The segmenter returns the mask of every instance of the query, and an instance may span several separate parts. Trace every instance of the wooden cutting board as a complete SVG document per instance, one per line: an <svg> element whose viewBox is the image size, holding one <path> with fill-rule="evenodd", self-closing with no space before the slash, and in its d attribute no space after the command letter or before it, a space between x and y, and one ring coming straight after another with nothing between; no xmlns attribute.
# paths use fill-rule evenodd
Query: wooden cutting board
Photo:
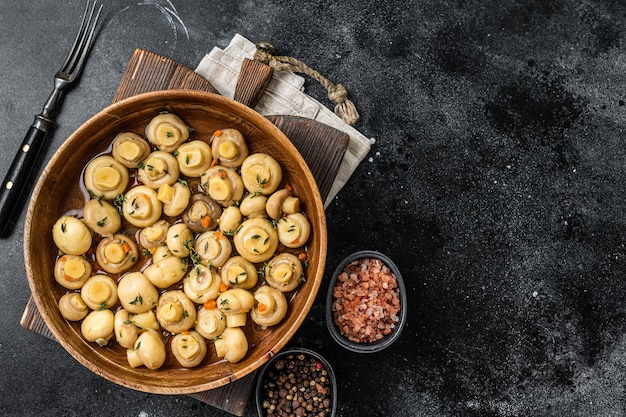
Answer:
<svg viewBox="0 0 626 417"><path fill-rule="evenodd" d="M294 144L308 164L317 183L323 201L327 197L347 147L349 138L345 133L316 121L299 117L278 115L268 117ZM205 79L192 70L169 59L144 50L137 49L131 58L121 80L113 102L145 92L170 89L191 89L217 93L216 89ZM198 400L232 414L240 416L244 414L256 380L256 372L219 388L190 395ZM23 327L54 340L54 337L43 320L31 296L24 311L21 321ZM266 72L261 78L266 77Z"/></svg>

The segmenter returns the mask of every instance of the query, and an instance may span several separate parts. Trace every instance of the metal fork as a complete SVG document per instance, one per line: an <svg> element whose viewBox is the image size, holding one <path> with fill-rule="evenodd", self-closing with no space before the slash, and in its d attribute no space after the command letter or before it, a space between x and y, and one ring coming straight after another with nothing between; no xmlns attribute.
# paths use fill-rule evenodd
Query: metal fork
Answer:
<svg viewBox="0 0 626 417"><path fill-rule="evenodd" d="M74 84L78 78L83 68L94 38L95 31L102 8L102 3L98 6L97 1L88 0L80 28L70 52L65 62L54 77L54 89L45 104L41 113L35 116L35 120L29 129L2 183L0 190L0 236L4 236L10 233L13 216L20 211L16 208L23 203L21 197L25 189L49 131L54 124L54 114L61 102L62 93Z"/></svg>

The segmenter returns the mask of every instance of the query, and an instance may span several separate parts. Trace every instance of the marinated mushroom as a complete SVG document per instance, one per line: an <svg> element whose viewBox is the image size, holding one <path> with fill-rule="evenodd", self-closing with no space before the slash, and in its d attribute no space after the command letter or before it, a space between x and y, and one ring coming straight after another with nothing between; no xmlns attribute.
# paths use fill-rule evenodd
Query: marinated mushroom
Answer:
<svg viewBox="0 0 626 417"><path fill-rule="evenodd" d="M211 147L213 158L218 160L221 165L234 168L241 166L243 160L247 157L249 153L246 142L241 132L233 128L217 130L212 137Z"/></svg>
<svg viewBox="0 0 626 417"><path fill-rule="evenodd" d="M275 220L279 219L284 213L289 214L299 212L299 198L291 196L291 191L287 189L281 189L270 195L266 204L266 211L269 217Z"/></svg>
<svg viewBox="0 0 626 417"><path fill-rule="evenodd" d="M116 340L121 346L127 349L130 349L134 347L139 334L137 327L132 322L128 311L122 308L115 313L114 318L114 332Z"/></svg>
<svg viewBox="0 0 626 417"><path fill-rule="evenodd" d="M140 185L130 189L125 195L122 207L122 213L124 217L131 225L142 228L150 226L157 222L160 218L162 213L162 204L158 197L157 192L153 189L144 185Z"/></svg>
<svg viewBox="0 0 626 417"><path fill-rule="evenodd" d="M248 350L248 342L244 332L238 327L227 327L221 335L214 339L214 344L217 356L223 358L232 363L238 362L245 357Z"/></svg>
<svg viewBox="0 0 626 417"><path fill-rule="evenodd" d="M235 206L230 206L225 208L222 212L222 214L218 220L219 230L223 233L227 235L232 236L241 223L243 218L241 212L239 208Z"/></svg>
<svg viewBox="0 0 626 417"><path fill-rule="evenodd" d="M215 270L200 264L194 266L184 279L183 282L183 290L189 299L198 304L203 304L210 300L215 300L218 296L220 292L220 287L221 279Z"/></svg>
<svg viewBox="0 0 626 417"><path fill-rule="evenodd" d="M88 342L95 342L100 346L106 346L109 340L113 337L114 331L114 315L112 311L108 309L101 309L90 312L84 319L81 324L81 334Z"/></svg>
<svg viewBox="0 0 626 417"><path fill-rule="evenodd" d="M255 301L253 296L249 291L239 288L233 288L221 293L218 297L216 301L217 306L222 313L226 316L226 321L227 327L238 327L245 326L246 322L247 312L251 310L254 306Z"/></svg>
<svg viewBox="0 0 626 417"><path fill-rule="evenodd" d="M86 167L84 173L84 183L86 188L92 196L109 200L115 199L118 195L122 194L128 185L129 181L129 175L126 167L109 155L102 155L93 159Z"/></svg>
<svg viewBox="0 0 626 417"><path fill-rule="evenodd" d="M63 253L73 255L82 255L90 249L92 242L92 234L88 227L83 222L72 216L64 215L57 220L53 226L52 231L53 239L55 244Z"/></svg>
<svg viewBox="0 0 626 417"><path fill-rule="evenodd" d="M215 305L207 308L207 305L200 308L197 312L195 330L207 339L214 339L220 335L226 328L226 321L225 316L217 307L216 302Z"/></svg>
<svg viewBox="0 0 626 417"><path fill-rule="evenodd" d="M253 264L241 256L233 256L227 260L220 270L221 280L224 284L237 288L250 289L254 287L258 280L258 276L257 271Z"/></svg>
<svg viewBox="0 0 626 417"><path fill-rule="evenodd" d="M125 235L121 234L116 234L110 237L103 237L96 248L96 258L101 268L107 272L113 274L118 274L128 270L136 263L139 257L139 253L137 245L132 239Z"/></svg>
<svg viewBox="0 0 626 417"><path fill-rule="evenodd" d="M163 213L168 216L175 217L181 214L187 207L189 203L191 195L191 192L188 186L185 182L179 181L172 185L164 184L159 187L157 195L159 199L163 204Z"/></svg>
<svg viewBox="0 0 626 417"><path fill-rule="evenodd" d="M242 198L244 191L244 186L241 178L234 169L219 165L215 165L204 172L201 177L201 186L209 196L221 205L225 207L234 205Z"/></svg>
<svg viewBox="0 0 626 417"><path fill-rule="evenodd" d="M212 153L209 144L201 140L195 140L181 144L178 148L175 153L181 173L188 177L200 177L202 173L210 167L212 162Z"/></svg>
<svg viewBox="0 0 626 417"><path fill-rule="evenodd" d="M281 243L287 247L292 248L297 248L303 246L307 241L310 235L311 228L308 219L301 213L293 213L282 217L277 223L276 228L277 226L278 237Z"/></svg>
<svg viewBox="0 0 626 417"><path fill-rule="evenodd" d="M185 223L177 223L170 227L167 233L166 243L168 248L173 255L180 258L186 258L190 255L190 251L193 247L194 235Z"/></svg>
<svg viewBox="0 0 626 417"><path fill-rule="evenodd" d="M200 364L206 355L207 351L206 340L197 332L192 330L182 334L178 334L173 337L171 341L171 350L174 356L181 366L188 368L194 367Z"/></svg>
<svg viewBox="0 0 626 417"><path fill-rule="evenodd" d="M75 255L63 255L55 262L54 275L55 279L62 287L72 290L80 289L91 275L92 269L91 265L84 257Z"/></svg>
<svg viewBox="0 0 626 417"><path fill-rule="evenodd" d="M248 218L261 217L266 217L266 206L268 198L264 195L256 193L252 193L245 196L240 203L239 208L242 215Z"/></svg>
<svg viewBox="0 0 626 417"><path fill-rule="evenodd" d="M79 321L83 319L89 313L89 309L82 299L79 293L71 292L63 295L59 300L58 304L60 313L66 320L71 321Z"/></svg>
<svg viewBox="0 0 626 417"><path fill-rule="evenodd" d="M164 246L160 246L155 248L151 250L152 256L152 263L155 264L163 260L168 257L173 257L173 255L169 249L165 244Z"/></svg>
<svg viewBox="0 0 626 417"><path fill-rule="evenodd" d="M129 312L134 314L143 313L153 308L158 303L158 293L155 287L142 272L136 271L127 273L121 277L118 283L118 298L123 308Z"/></svg>
<svg viewBox="0 0 626 417"><path fill-rule="evenodd" d="M166 240L167 232L170 226L166 220L160 220L152 225L144 228L139 232L139 243L143 248L150 249L158 247L164 245Z"/></svg>
<svg viewBox="0 0 626 417"><path fill-rule="evenodd" d="M111 308L118 302L117 287L116 281L106 275L94 275L87 280L82 288L80 293L83 301L90 309L95 310L106 308Z"/></svg>
<svg viewBox="0 0 626 417"><path fill-rule="evenodd" d="M250 193L259 193L264 195L268 195L274 192L278 187L282 179L282 170L278 162L270 155L263 153L256 153L248 156L243 162L241 168L241 177L245 187Z"/></svg>
<svg viewBox="0 0 626 417"><path fill-rule="evenodd" d="M146 159L139 164L138 177L144 185L156 190L164 184L172 185L177 182L180 173L178 163L175 157L170 153L162 151L155 151L150 153Z"/></svg>
<svg viewBox="0 0 626 417"><path fill-rule="evenodd" d="M269 261L265 267L265 277L267 282L270 286L279 290L279 291L286 292L294 290L304 276L302 264L298 257L290 253L284 252L277 255Z"/></svg>
<svg viewBox="0 0 626 417"><path fill-rule="evenodd" d="M254 292L255 304L254 308L250 312L250 316L253 321L264 328L278 324L285 316L287 311L287 301L283 293L276 289L266 285L260 287Z"/></svg>
<svg viewBox="0 0 626 417"><path fill-rule="evenodd" d="M189 128L177 115L170 113L164 113L156 116L150 121L146 128L146 136L151 143L161 151L172 152L188 139L189 135Z"/></svg>
<svg viewBox="0 0 626 417"><path fill-rule="evenodd" d="M264 218L252 218L244 221L235 233L233 241L236 249L240 256L253 263L265 262L273 256L278 246L278 235L271 222Z"/></svg>
<svg viewBox="0 0 626 417"><path fill-rule="evenodd" d="M201 264L208 266L219 267L223 265L231 255L232 249L232 245L226 236L218 231L209 231L201 234L196 238L195 247L195 251Z"/></svg>
<svg viewBox="0 0 626 417"><path fill-rule="evenodd" d="M137 168L138 164L147 157L151 150L148 142L138 134L131 132L124 132L115 137L112 147L112 157L127 168Z"/></svg>
<svg viewBox="0 0 626 417"><path fill-rule="evenodd" d="M130 316L130 320L140 333L150 330L159 331L160 327L155 314L153 310L149 310L143 313L134 314Z"/></svg>
<svg viewBox="0 0 626 417"><path fill-rule="evenodd" d="M196 193L191 196L189 204L186 209L182 214L183 222L193 231L197 233L215 229L217 227L217 223L222 213L222 208L217 202L207 195L200 193Z"/></svg>
<svg viewBox="0 0 626 417"><path fill-rule="evenodd" d="M166 252L158 261L151 264L143 270L144 275L147 277L154 286L160 289L168 288L169 287L182 279L187 271L187 264L184 259L169 255Z"/></svg>
<svg viewBox="0 0 626 417"><path fill-rule="evenodd" d="M159 368L164 364L166 357L166 347L161 337L154 331L150 330L142 333L137 339L134 348L127 350L127 358L129 365L133 368L141 366L146 366L147 369L155 370Z"/></svg>
<svg viewBox="0 0 626 417"><path fill-rule="evenodd" d="M121 217L116 207L112 205L105 200L101 199L92 199L87 202L83 208L83 220L89 228L100 235L111 235L119 231L121 227Z"/></svg>
<svg viewBox="0 0 626 417"><path fill-rule="evenodd" d="M159 299L156 310L157 320L163 329L171 333L181 333L188 330L193 326L196 319L196 310L193 303L182 291L176 290L164 292Z"/></svg>

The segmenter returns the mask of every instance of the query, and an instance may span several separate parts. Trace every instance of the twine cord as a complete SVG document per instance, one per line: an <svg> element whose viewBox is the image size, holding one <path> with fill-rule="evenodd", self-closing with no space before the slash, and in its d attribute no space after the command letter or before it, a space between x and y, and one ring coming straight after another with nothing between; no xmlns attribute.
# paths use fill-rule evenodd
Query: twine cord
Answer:
<svg viewBox="0 0 626 417"><path fill-rule="evenodd" d="M318 72L301 61L295 58L287 56L278 56L275 49L271 44L263 43L258 43L254 58L256 60L270 66L273 70L280 71L287 71L305 74L318 81L328 92L328 97L335 105L334 111L346 124L353 125L359 120L359 115L355 105L348 97L348 91L342 84L335 84Z"/></svg>

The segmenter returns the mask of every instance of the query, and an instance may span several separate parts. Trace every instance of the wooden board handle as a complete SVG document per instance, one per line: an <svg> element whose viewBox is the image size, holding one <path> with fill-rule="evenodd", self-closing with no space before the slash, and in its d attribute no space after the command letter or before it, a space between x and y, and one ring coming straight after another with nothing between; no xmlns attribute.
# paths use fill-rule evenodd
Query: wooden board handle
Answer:
<svg viewBox="0 0 626 417"><path fill-rule="evenodd" d="M241 68L239 78L238 78L233 99L251 108L254 108L264 93L272 77L273 71L270 66L255 60L244 58Z"/></svg>

